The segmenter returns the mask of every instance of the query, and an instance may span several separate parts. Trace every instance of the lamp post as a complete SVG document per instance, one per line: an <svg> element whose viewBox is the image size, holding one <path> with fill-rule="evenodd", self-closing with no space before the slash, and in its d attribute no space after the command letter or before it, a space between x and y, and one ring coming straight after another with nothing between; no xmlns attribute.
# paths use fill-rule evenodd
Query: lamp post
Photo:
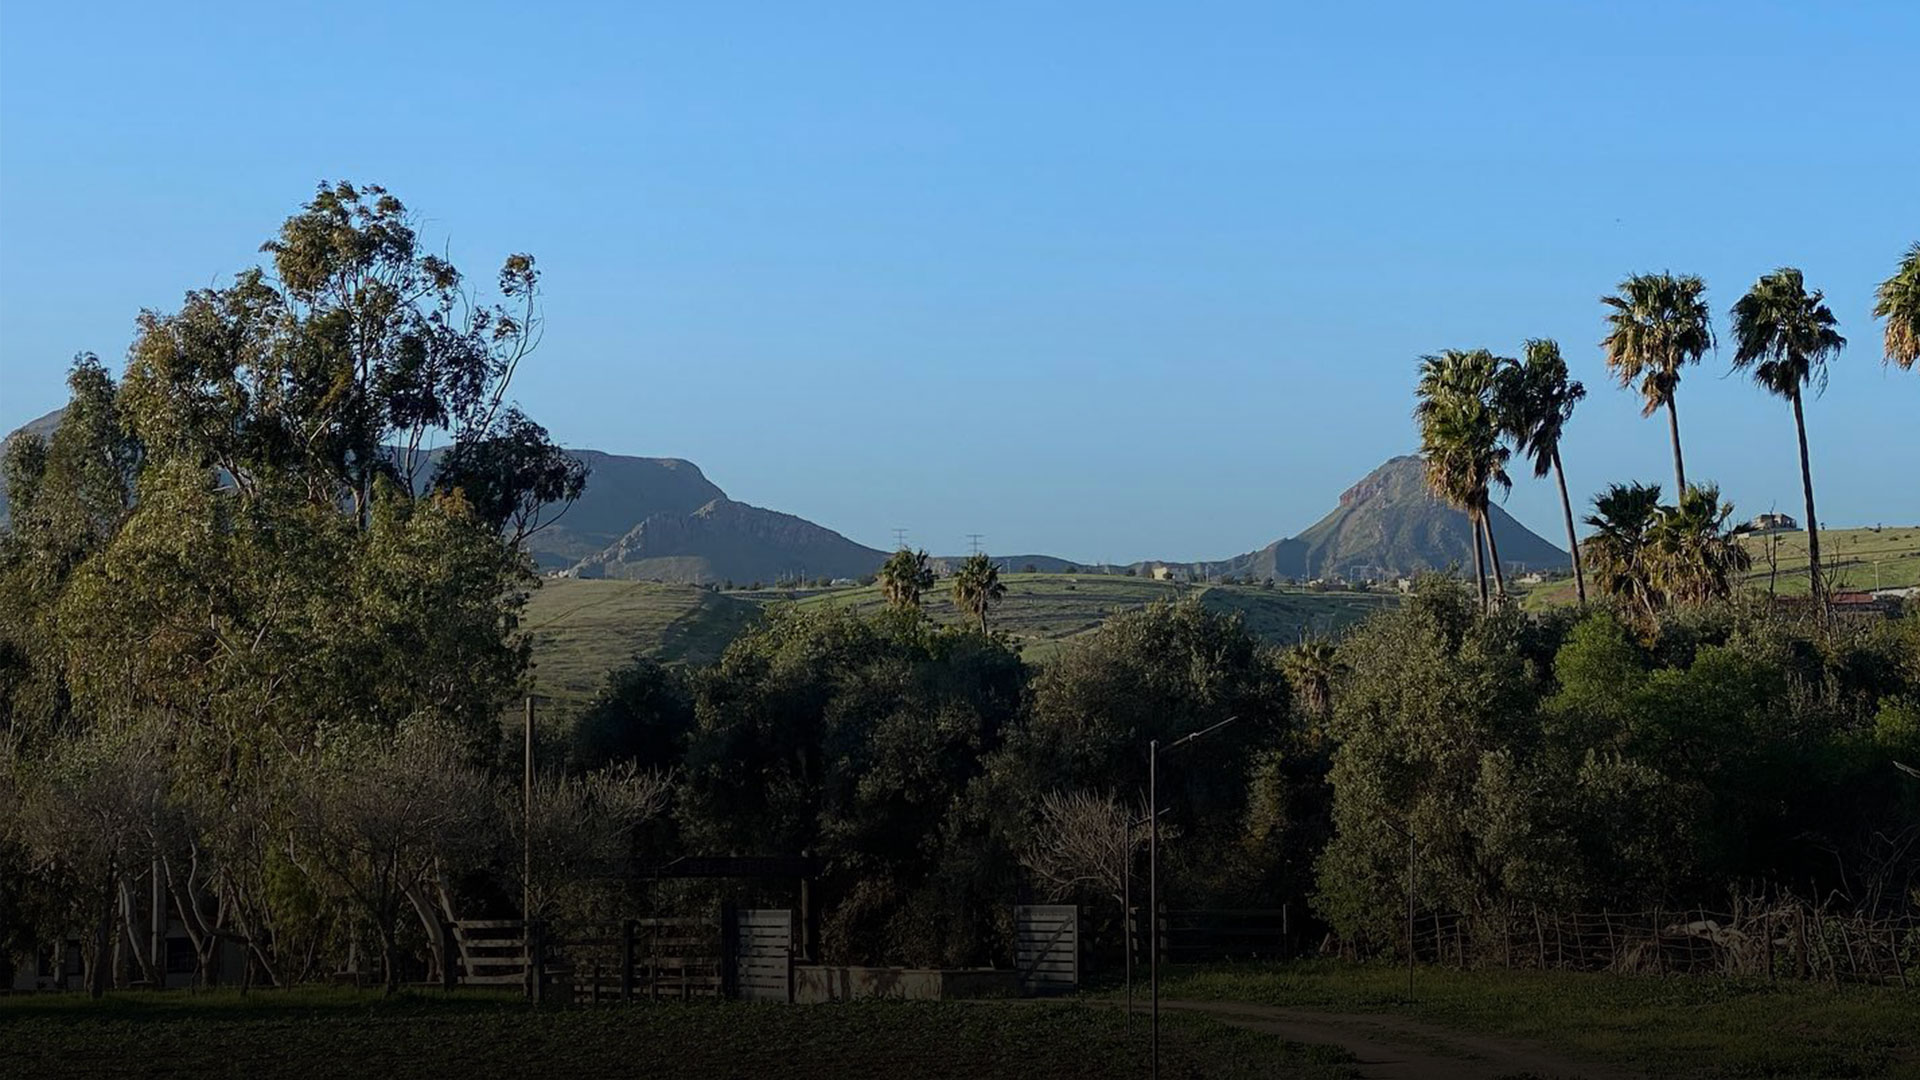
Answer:
<svg viewBox="0 0 1920 1080"><path fill-rule="evenodd" d="M1158 761L1161 751L1159 739L1152 739L1149 744L1149 803L1147 816L1149 832L1149 934L1151 1003L1150 1067L1153 1080L1158 1078L1159 986L1158 976L1159 946L1158 850L1157 846L1159 809L1157 798ZM1166 749L1170 752L1215 732L1236 721L1239 717L1235 715L1201 730L1183 736L1169 744Z"/></svg>

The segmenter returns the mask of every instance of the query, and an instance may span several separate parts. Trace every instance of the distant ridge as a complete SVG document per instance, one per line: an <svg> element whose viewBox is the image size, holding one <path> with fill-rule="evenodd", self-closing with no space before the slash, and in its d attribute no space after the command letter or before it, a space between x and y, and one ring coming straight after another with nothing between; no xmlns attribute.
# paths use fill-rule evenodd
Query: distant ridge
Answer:
<svg viewBox="0 0 1920 1080"><path fill-rule="evenodd" d="M1389 459L1343 493L1336 508L1305 531L1235 558L1202 565L1206 573L1301 578L1367 576L1388 577L1472 567L1472 530L1465 513L1437 500L1425 486L1422 460L1411 454ZM1496 504L1488 513L1503 565L1508 571L1565 569L1571 565L1569 554L1528 529Z"/></svg>

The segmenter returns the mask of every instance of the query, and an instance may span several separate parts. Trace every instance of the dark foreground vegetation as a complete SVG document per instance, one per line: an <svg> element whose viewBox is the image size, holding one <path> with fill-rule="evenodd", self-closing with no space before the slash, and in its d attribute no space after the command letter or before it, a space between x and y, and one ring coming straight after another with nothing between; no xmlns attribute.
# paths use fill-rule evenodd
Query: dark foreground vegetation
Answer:
<svg viewBox="0 0 1920 1080"><path fill-rule="evenodd" d="M362 992L306 989L289 993L116 995L97 1003L66 996L0 999L0 1031L10 1074L41 1077L393 1077L668 1076L704 1080L747 1076L834 1077L1054 1077L1083 1080L1145 1074L1145 1028L1137 1021L1129 1032L1121 1011L1084 1005L875 1002L814 1008L713 1004L535 1010L511 999L407 994L384 998ZM1169 1017L1163 1027L1161 1075L1172 1078L1279 1078L1283 1080L1334 1080L1352 1075L1344 1054L1326 1047L1306 1047L1194 1017Z"/></svg>
<svg viewBox="0 0 1920 1080"><path fill-rule="evenodd" d="M1164 986L1168 997L1258 1003L1340 1013L1390 1013L1458 1031L1510 1037L1556 1050L1576 1061L1608 1063L1653 1077L1920 1077L1920 1033L1912 992L1887 987L1829 987L1759 980L1671 979L1524 971L1471 971L1421 967L1409 998L1405 968L1323 961L1281 966L1248 965L1179 971Z"/></svg>

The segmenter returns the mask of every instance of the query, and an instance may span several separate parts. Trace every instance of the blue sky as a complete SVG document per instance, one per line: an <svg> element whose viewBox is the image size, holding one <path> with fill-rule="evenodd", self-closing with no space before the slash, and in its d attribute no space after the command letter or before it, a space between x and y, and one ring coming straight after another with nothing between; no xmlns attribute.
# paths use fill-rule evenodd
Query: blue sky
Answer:
<svg viewBox="0 0 1920 1080"><path fill-rule="evenodd" d="M426 235L482 280L508 251L533 251L545 273L547 336L514 395L565 444L694 460L735 498L798 513L881 547L903 526L916 544L952 552L976 531L996 553L1043 551L1083 559L1226 557L1306 527L1367 469L1412 447L1410 384L1419 353L1557 336L1591 391L1564 448L1576 499L1614 479L1670 477L1665 431L1600 370L1601 295L1629 271L1669 268L1704 275L1721 314L1758 274L1791 263L1826 291L1852 343L1808 417L1822 518L1834 525L1920 521L1920 376L1882 367L1870 291L1920 233L1920 120L1913 110L1920 3L1121 4L1107 3L458 5L7 5L0 12L0 430L58 406L63 368L83 348L118 362L140 307L171 308L187 289L226 281L322 178L383 182L423 215ZM1733 375L1727 347L1684 380L1679 401L1690 476L1718 480L1743 512L1800 508L1790 410ZM1520 478L1507 508L1549 538L1561 536L1552 486Z"/></svg>

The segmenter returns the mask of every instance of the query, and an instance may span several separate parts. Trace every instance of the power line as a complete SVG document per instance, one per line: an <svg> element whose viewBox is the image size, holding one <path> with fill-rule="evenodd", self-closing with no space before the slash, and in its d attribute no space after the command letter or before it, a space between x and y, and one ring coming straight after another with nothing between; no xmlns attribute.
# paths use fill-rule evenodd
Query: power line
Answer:
<svg viewBox="0 0 1920 1080"><path fill-rule="evenodd" d="M896 550L907 548L907 529L897 527L892 530L894 537Z"/></svg>
<svg viewBox="0 0 1920 1080"><path fill-rule="evenodd" d="M970 554L977 555L981 553L982 547L983 534L973 533L967 534L970 545Z"/></svg>

